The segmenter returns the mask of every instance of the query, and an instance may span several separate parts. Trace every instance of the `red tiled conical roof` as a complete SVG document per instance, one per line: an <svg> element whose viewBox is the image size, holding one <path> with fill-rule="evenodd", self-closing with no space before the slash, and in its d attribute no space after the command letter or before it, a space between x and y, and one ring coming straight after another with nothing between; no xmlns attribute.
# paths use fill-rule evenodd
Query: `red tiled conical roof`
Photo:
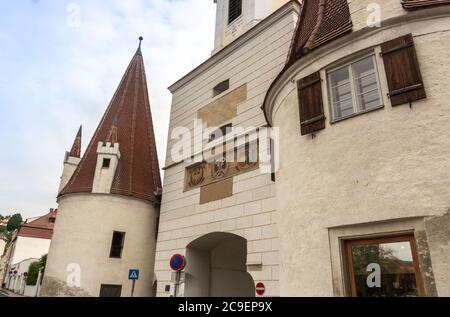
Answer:
<svg viewBox="0 0 450 317"><path fill-rule="evenodd" d="M115 138L119 144L121 155L110 193L143 199L158 204L159 200L158 194L161 188L161 181L154 133L142 53L139 45L138 49L127 69L112 100L107 109L79 165L68 183L58 196L76 193L92 193L93 182L97 159L97 147L99 142L106 142L112 127L117 129Z"/></svg>

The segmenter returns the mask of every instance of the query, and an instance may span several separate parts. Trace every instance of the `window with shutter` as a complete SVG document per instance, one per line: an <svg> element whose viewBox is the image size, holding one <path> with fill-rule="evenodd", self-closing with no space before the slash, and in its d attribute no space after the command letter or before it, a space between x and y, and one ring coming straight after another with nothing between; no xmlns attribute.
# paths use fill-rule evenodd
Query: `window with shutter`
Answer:
<svg viewBox="0 0 450 317"><path fill-rule="evenodd" d="M325 118L323 104L322 91L320 73L316 72L298 81L298 94L300 111L301 131L301 135L307 135L321 130L325 128Z"/></svg>
<svg viewBox="0 0 450 317"><path fill-rule="evenodd" d="M446 4L450 4L450 0L401 0L402 6L406 9L418 9L430 6L433 6Z"/></svg>
<svg viewBox="0 0 450 317"><path fill-rule="evenodd" d="M419 66L413 39L412 34L411 34L392 40L381 45L381 54L383 58L386 72L390 98L392 106L403 104L426 98L426 94Z"/></svg>
<svg viewBox="0 0 450 317"><path fill-rule="evenodd" d="M328 84L330 97L332 122L336 122L348 118L383 107L381 92L379 83L375 57L374 55L370 55L363 58L358 59L336 69L327 71Z"/></svg>

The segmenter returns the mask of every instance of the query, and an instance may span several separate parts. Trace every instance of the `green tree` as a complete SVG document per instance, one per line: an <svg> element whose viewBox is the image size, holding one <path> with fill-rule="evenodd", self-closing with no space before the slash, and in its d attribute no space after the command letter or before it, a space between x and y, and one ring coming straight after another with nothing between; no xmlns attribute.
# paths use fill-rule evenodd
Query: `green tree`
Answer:
<svg viewBox="0 0 450 317"><path fill-rule="evenodd" d="M41 276L45 275L44 274L45 269L47 260L47 255L44 255L40 258L39 263L39 267L41 272ZM42 284L42 277L40 283Z"/></svg>
<svg viewBox="0 0 450 317"><path fill-rule="evenodd" d="M21 225L23 220L21 215L19 214L14 214L9 220L7 224L7 230L10 232L18 229Z"/></svg>
<svg viewBox="0 0 450 317"><path fill-rule="evenodd" d="M44 255L40 258L39 263L40 269L42 273L44 273L46 265L47 259L47 255Z"/></svg>
<svg viewBox="0 0 450 317"><path fill-rule="evenodd" d="M26 285L32 286L37 284L38 276L39 276L40 264L39 262L34 262L30 264L26 279Z"/></svg>

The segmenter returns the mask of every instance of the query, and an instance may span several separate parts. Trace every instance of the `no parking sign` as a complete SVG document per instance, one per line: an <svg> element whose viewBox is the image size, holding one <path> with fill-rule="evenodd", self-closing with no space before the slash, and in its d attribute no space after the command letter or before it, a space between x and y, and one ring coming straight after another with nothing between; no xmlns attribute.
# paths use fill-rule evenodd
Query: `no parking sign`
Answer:
<svg viewBox="0 0 450 317"><path fill-rule="evenodd" d="M182 271L185 268L186 264L186 260L184 256L180 254L177 254L173 255L170 261L170 266L173 271L178 272Z"/></svg>

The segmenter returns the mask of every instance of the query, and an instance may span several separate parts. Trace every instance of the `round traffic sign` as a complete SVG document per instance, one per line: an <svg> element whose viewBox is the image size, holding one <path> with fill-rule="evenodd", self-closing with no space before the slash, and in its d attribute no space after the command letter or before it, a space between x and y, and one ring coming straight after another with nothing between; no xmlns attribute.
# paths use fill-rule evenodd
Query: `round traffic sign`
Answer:
<svg viewBox="0 0 450 317"><path fill-rule="evenodd" d="M186 260L184 256L179 254L174 254L176 255L173 255L170 261L170 266L172 270L177 272L181 271L185 268L186 264Z"/></svg>
<svg viewBox="0 0 450 317"><path fill-rule="evenodd" d="M256 291L257 295L261 296L265 294L265 285L261 282L256 285Z"/></svg>

